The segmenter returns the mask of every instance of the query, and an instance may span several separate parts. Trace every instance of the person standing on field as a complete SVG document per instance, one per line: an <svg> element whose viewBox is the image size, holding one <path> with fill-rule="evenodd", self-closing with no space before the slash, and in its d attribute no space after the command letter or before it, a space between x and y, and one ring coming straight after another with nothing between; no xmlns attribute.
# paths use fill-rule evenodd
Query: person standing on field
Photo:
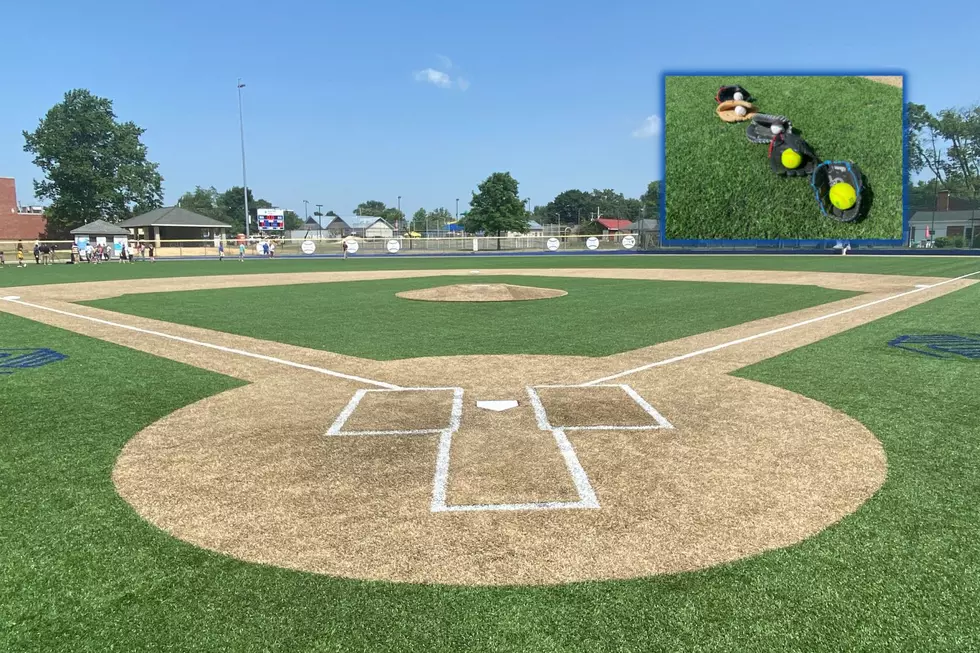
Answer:
<svg viewBox="0 0 980 653"><path fill-rule="evenodd" d="M24 262L23 245L21 241L18 241L16 253L16 257L18 262L18 267L26 267L26 263Z"/></svg>
<svg viewBox="0 0 980 653"><path fill-rule="evenodd" d="M218 248L218 252L219 262L223 261L224 255L224 241L219 241Z"/></svg>
<svg viewBox="0 0 980 653"><path fill-rule="evenodd" d="M40 245L37 240L34 245L33 252L36 264L40 264Z"/></svg>
<svg viewBox="0 0 980 653"><path fill-rule="evenodd" d="M244 261L246 250L246 246L244 242L240 242L239 245L239 261L242 262Z"/></svg>

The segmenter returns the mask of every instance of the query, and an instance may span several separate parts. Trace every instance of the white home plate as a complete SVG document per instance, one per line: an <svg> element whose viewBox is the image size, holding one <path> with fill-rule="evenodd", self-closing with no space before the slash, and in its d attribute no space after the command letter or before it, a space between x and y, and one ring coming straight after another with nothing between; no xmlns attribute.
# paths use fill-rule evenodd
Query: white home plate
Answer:
<svg viewBox="0 0 980 653"><path fill-rule="evenodd" d="M490 400L486 401L477 401L476 404L478 408L482 408L493 411L501 412L518 406L518 402L515 400Z"/></svg>

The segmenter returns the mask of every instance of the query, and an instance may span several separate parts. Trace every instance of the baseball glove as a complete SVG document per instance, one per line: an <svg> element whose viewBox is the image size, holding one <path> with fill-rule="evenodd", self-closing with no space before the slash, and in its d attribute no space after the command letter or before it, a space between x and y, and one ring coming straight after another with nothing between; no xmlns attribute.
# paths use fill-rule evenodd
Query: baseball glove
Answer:
<svg viewBox="0 0 980 653"><path fill-rule="evenodd" d="M768 114L756 114L752 119L746 130L747 139L754 143L770 143L776 134L783 133L788 133L792 131L792 124L790 120L784 116Z"/></svg>
<svg viewBox="0 0 980 653"><path fill-rule="evenodd" d="M768 153L771 170L776 174L791 177L810 176L815 169L817 157L811 147L799 136L791 131L774 135L769 145Z"/></svg>
<svg viewBox="0 0 980 653"><path fill-rule="evenodd" d="M750 96L749 92L739 85L728 85L720 87L720 88L715 97L716 102L720 104L720 103L738 99L742 101L751 101L755 99ZM739 93L743 96L740 98L735 98L735 93Z"/></svg>
<svg viewBox="0 0 980 653"><path fill-rule="evenodd" d="M851 222L861 216L864 205L864 185L863 174L855 163L848 161L823 161L814 168L811 178L811 185L814 190L817 202L823 215L842 222ZM838 201L836 206L831 189L839 184L849 184L853 193L848 192L842 193L845 203ZM848 196L853 197L853 205L846 206Z"/></svg>
<svg viewBox="0 0 980 653"><path fill-rule="evenodd" d="M730 100L722 102L716 107L716 112L721 119L726 122L739 122L749 120L757 113L757 109L753 104L743 101ZM738 115L735 110L739 106L744 107L746 111L745 115Z"/></svg>

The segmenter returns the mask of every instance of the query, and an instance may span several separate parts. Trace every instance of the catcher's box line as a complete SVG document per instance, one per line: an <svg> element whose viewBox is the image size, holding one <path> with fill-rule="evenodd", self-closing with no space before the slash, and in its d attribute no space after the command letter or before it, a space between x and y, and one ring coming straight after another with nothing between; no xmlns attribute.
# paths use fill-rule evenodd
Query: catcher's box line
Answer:
<svg viewBox="0 0 980 653"><path fill-rule="evenodd" d="M400 386L304 364L279 358L195 340L174 335L119 323L28 302L8 297L1 298L5 301L61 315L167 339L187 344L198 346L296 368L392 390L400 389Z"/></svg>
<svg viewBox="0 0 980 653"><path fill-rule="evenodd" d="M667 429L673 429L673 425L648 402L644 399L631 387L625 384L598 384L590 386L574 385L541 385L528 387L528 391L539 427L543 430L561 429L567 431L608 430L629 431ZM581 388L583 387L598 387L619 388L626 394L649 415L653 418L655 424L626 426L614 425L572 426L551 424L536 389L546 389Z"/></svg>
<svg viewBox="0 0 980 653"><path fill-rule="evenodd" d="M581 384L582 387L601 385L613 380L658 367L667 365L717 351L733 346L798 328L904 297L975 276L980 274L979 270L974 272L932 284L920 287L859 305L760 333L723 343L717 345L634 368L608 376Z"/></svg>

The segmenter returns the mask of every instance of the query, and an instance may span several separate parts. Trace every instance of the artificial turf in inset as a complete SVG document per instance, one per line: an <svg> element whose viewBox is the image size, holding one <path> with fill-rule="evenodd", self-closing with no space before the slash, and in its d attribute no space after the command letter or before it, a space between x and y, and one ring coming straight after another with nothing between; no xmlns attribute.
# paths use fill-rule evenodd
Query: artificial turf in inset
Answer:
<svg viewBox="0 0 980 653"><path fill-rule="evenodd" d="M902 239L903 210L903 89L854 76L730 76L723 77L701 76L666 76L665 81L665 192L666 239ZM854 223L841 223L821 215L808 178L784 178L770 172L766 144L750 143L746 137L746 122L725 123L716 114L715 96L721 85L738 84L748 89L761 113L784 115L793 121L793 129L813 147L820 159L851 160L865 173L873 199L866 217Z"/></svg>

